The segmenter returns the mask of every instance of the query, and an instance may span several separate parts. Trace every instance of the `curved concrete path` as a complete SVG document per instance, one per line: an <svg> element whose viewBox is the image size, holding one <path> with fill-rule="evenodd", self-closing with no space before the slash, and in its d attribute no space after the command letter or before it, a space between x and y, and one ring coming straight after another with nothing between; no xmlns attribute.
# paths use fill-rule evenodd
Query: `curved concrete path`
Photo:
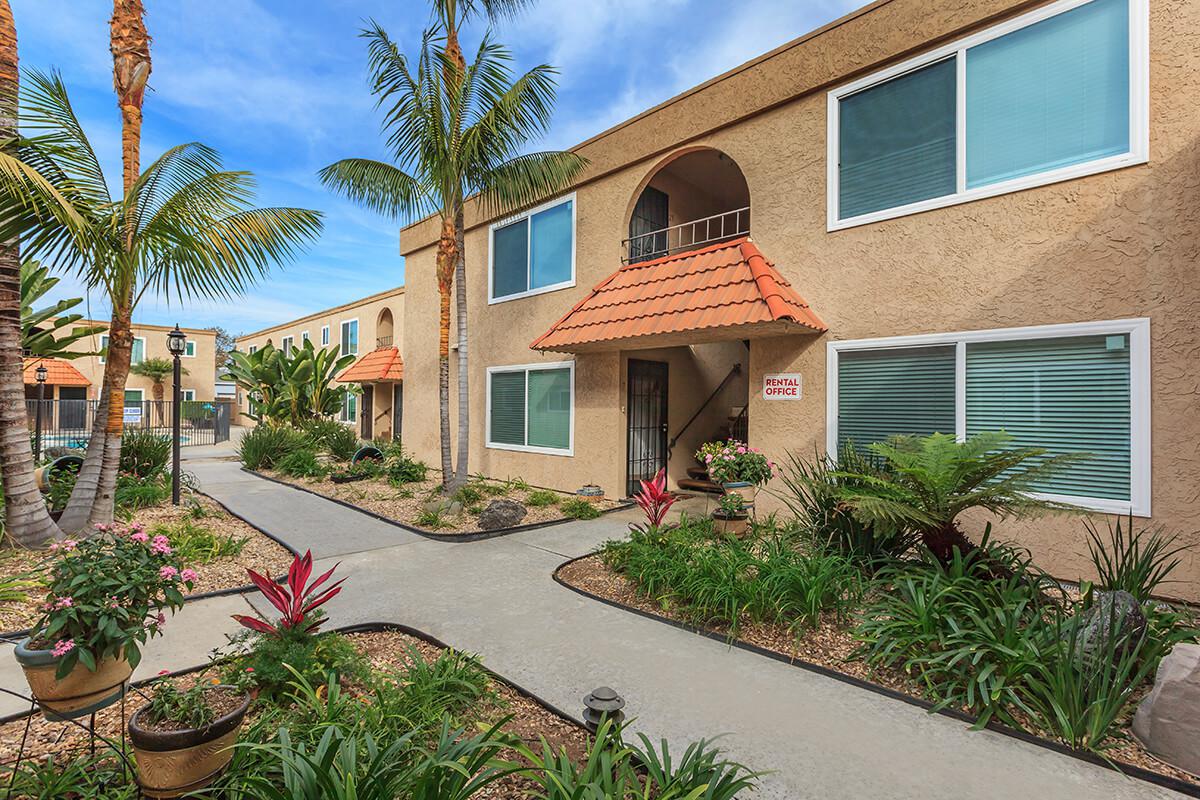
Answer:
<svg viewBox="0 0 1200 800"><path fill-rule="evenodd" d="M391 620L421 629L460 649L478 653L487 665L568 712L578 713L584 693L601 684L611 685L624 695L637 727L653 738L666 737L679 754L686 742L724 732L722 745L736 760L773 773L763 779L760 797L798 799L918 798L929 800L972 798L1144 799L1183 796L993 732L972 732L960 722L586 599L552 582L551 573L565 559L592 551L600 542L623 534L631 512L463 545L427 540L326 500L243 473L236 462L193 458L186 466L199 477L204 490L234 511L301 549L311 548L324 567L340 561L339 575L349 578L329 609L334 625ZM187 631L173 625L164 641L190 652Z"/></svg>

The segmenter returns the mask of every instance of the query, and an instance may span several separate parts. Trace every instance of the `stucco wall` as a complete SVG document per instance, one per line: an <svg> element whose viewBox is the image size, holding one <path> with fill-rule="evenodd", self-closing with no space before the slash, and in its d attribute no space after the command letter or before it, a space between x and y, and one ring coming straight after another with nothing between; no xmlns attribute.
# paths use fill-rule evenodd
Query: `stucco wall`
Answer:
<svg viewBox="0 0 1200 800"><path fill-rule="evenodd" d="M571 289L490 306L486 302L487 227L474 227L467 234L472 360L473 470L492 468L566 489L592 479L617 492L623 483L623 367L618 354L579 357L575 458L496 453L482 448L485 366L561 359L529 352L527 345L619 265L620 247L635 191L666 155L630 162L639 153L661 153L673 146L711 146L728 154L742 169L752 194L752 238L829 325L829 334L753 340L749 371L751 439L773 451L810 455L825 444L825 344L831 340L1141 317L1151 318L1153 519L1196 543L1200 534L1200 406L1196 368L1200 345L1200 295L1195 284L1200 244L1200 108L1200 57L1193 35L1200 27L1200 4L1183 0L1151 0L1151 146L1148 164L832 233L826 231L826 88L932 45L931 36L962 32L996 17L1011 3L894 0L581 147L593 161L592 178L578 187L577 285ZM419 299L405 316L407 369L420 380L406 393L405 436L420 455L437 463L436 299L427 222L404 232L409 292ZM1082 523L1072 518L1001 524L996 532L1030 547L1040 562L1065 578L1087 575ZM758 394L764 372L801 372L806 382L799 402L764 402ZM1200 545L1189 552L1171 593L1200 598ZM778 106L696 138L697 132L775 102ZM805 87L820 89L786 102Z"/></svg>
<svg viewBox="0 0 1200 800"><path fill-rule="evenodd" d="M188 371L181 379L181 388L194 390L196 401L209 401L215 398L215 332L211 330L183 328L188 340L195 342L195 357L181 357L181 366ZM167 347L167 336L173 327L140 324L135 323L132 327L134 337L145 339L144 358L172 359ZM89 380L88 399L97 399L103 379L104 363L97 356L84 356L71 361L71 365ZM142 389L144 400L154 400L153 381L146 377L131 373L126 384L126 389ZM101 346L101 338L106 332L95 334L77 348L98 351ZM169 375L163 383L164 399L170 400L172 380ZM108 323L82 320L76 326L85 327Z"/></svg>

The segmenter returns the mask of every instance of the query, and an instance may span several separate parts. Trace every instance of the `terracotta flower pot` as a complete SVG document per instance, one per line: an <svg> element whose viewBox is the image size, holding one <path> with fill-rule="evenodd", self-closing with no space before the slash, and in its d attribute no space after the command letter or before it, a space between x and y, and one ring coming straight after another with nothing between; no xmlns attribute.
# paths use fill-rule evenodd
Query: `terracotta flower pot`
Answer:
<svg viewBox="0 0 1200 800"><path fill-rule="evenodd" d="M80 663L66 676L60 680L55 676L60 659L54 656L51 650L30 649L30 639L26 638L15 647L14 654L24 673L32 694L38 701L46 719L65 719L86 716L119 700L133 669L124 658L102 658L94 672Z"/></svg>
<svg viewBox="0 0 1200 800"><path fill-rule="evenodd" d="M712 514L714 525L714 532L718 535L731 536L742 538L746 535L749 527L749 516L745 513L736 514L727 516L719 510Z"/></svg>
<svg viewBox="0 0 1200 800"><path fill-rule="evenodd" d="M143 796L154 798L176 798L207 786L221 774L233 757L233 749L251 701L250 694L244 694L240 706L202 728L162 731L147 729L142 722L149 706L144 706L135 713L128 723L130 740L135 751L139 783ZM229 690L232 686L213 687Z"/></svg>

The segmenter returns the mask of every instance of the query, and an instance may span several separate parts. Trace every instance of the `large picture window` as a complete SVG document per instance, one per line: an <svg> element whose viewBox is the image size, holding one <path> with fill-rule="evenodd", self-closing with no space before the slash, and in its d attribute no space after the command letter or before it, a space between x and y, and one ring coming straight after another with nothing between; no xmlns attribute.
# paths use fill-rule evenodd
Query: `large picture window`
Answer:
<svg viewBox="0 0 1200 800"><path fill-rule="evenodd" d="M1147 80L1148 60L1146 0L1062 0L829 93L829 229L838 229L1145 162L1148 148Z"/></svg>
<svg viewBox="0 0 1200 800"><path fill-rule="evenodd" d="M936 432L955 434L960 440L987 431L1004 431L1012 437L1012 445L1043 448L1051 455L1073 453L1082 456L1037 486L1041 495L1100 511L1149 515L1149 325L1147 320L1116 321L831 343L829 347L829 406L831 413L828 447L832 453L852 442L857 449L898 434L926 435Z"/></svg>
<svg viewBox="0 0 1200 800"><path fill-rule="evenodd" d="M488 373L487 396L487 447L501 449L513 449L570 456L573 450L574 362L559 363L489 368Z"/></svg>
<svg viewBox="0 0 1200 800"><path fill-rule="evenodd" d="M493 225L490 230L489 302L497 302L573 286L575 281L575 228L574 199L572 195L534 209L518 217Z"/></svg>

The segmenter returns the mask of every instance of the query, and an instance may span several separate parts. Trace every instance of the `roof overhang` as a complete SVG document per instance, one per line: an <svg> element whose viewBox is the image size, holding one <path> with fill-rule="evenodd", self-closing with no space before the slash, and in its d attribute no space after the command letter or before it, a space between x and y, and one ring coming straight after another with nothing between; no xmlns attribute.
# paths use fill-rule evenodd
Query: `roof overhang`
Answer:
<svg viewBox="0 0 1200 800"><path fill-rule="evenodd" d="M380 347L363 356L337 376L336 380L345 383L399 383L403 381L403 362L397 346Z"/></svg>
<svg viewBox="0 0 1200 800"><path fill-rule="evenodd" d="M602 282L530 346L535 350L574 353L650 348L826 332L825 325L747 236L714 245L645 262L626 264Z"/></svg>
<svg viewBox="0 0 1200 800"><path fill-rule="evenodd" d="M37 385L36 372L39 365L44 366L47 371L46 385L55 386L87 387L91 385L90 381L72 365L62 359L46 357L28 357L23 360L23 384L28 385Z"/></svg>

